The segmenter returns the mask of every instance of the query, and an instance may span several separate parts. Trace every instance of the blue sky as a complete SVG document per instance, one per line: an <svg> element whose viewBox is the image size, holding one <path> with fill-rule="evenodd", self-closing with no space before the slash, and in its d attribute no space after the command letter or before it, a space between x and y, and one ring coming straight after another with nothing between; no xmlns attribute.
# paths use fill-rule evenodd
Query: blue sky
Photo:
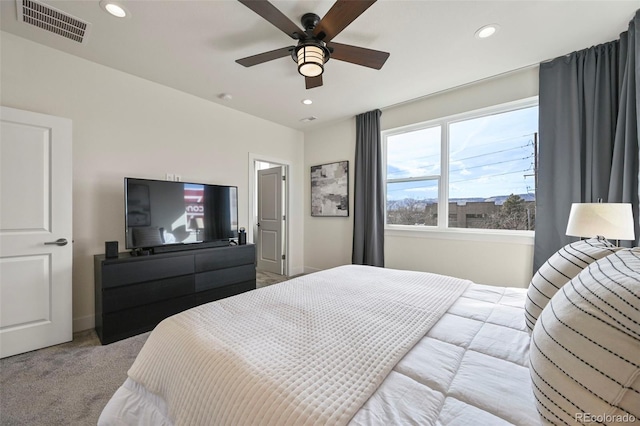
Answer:
<svg viewBox="0 0 640 426"><path fill-rule="evenodd" d="M537 107L530 107L509 112L452 123L449 127L450 177L449 198L487 197L512 194L534 193L533 145L534 135L538 127L538 116ZM420 177L440 174L440 128L435 127L388 137L387 166L388 178ZM401 199L405 198L426 199L437 198L437 180L390 184L387 189L388 199Z"/></svg>

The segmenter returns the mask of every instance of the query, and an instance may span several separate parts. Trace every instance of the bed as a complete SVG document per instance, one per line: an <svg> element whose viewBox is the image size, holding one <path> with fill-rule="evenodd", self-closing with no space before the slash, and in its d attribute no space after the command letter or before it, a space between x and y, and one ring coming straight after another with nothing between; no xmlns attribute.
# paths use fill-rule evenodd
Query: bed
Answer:
<svg viewBox="0 0 640 426"><path fill-rule="evenodd" d="M597 401L591 401L602 379L589 374L587 387L561 363L577 364L544 341L561 314L543 308L531 339L531 316L524 313L532 289L489 286L431 273L347 265L308 275L198 307L166 319L154 329L128 373L128 377L103 410L98 425L289 425L313 424L388 425L506 425L573 424L591 414L588 407L602 408L602 415L625 415L605 424L622 424L637 420L640 403L640 339L621 337L625 346L613 362L598 352L603 347L580 347L617 371L606 375L616 380ZM606 251L601 261L591 257L548 303L561 309L568 285L580 292L581 285L602 300L609 297L590 287L589 280L577 278L601 274L623 283L630 295L640 301L640 252L630 252L608 267ZM550 390L562 389L566 380L553 367L568 373L571 385L579 384L567 402L552 395ZM637 305L618 320L640 321ZM530 342L534 344L537 358L530 358ZM585 323L577 314L569 312L567 317ZM618 350L605 347L607 356ZM612 330L604 332L618 342ZM557 336L550 340L555 344L561 339Z"/></svg>

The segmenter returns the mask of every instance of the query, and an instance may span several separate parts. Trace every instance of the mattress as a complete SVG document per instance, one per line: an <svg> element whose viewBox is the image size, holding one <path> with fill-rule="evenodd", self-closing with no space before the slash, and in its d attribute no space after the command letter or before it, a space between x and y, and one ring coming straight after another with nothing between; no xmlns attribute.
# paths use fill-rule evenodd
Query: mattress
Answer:
<svg viewBox="0 0 640 426"><path fill-rule="evenodd" d="M500 425L505 424L536 425L541 424L534 403L528 367L529 335L526 330L523 310L526 290L471 284L399 360L372 394L350 420L350 424L359 425L417 424L422 425ZM99 420L100 425L148 424L171 425L166 401L130 377L118 390L105 408ZM259 417L254 423L261 424ZM216 419L209 419L213 425Z"/></svg>

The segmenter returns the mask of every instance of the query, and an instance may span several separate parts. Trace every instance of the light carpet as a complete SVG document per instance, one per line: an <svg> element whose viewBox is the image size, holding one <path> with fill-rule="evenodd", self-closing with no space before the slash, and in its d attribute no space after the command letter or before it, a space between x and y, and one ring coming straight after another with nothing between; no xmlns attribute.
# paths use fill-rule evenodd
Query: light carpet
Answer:
<svg viewBox="0 0 640 426"><path fill-rule="evenodd" d="M80 426L95 425L102 410L115 391L126 379L128 370L148 337L149 332L107 345L102 346L94 330L88 330L74 334L72 342L54 346L10 357L0 360L0 426L34 426L75 425ZM257 288L286 280L287 277L269 273L257 272Z"/></svg>
<svg viewBox="0 0 640 426"><path fill-rule="evenodd" d="M127 377L127 372L150 333L140 335L105 346L101 346L94 329L74 334L74 341L0 360L0 425L95 425L99 415L107 401Z"/></svg>

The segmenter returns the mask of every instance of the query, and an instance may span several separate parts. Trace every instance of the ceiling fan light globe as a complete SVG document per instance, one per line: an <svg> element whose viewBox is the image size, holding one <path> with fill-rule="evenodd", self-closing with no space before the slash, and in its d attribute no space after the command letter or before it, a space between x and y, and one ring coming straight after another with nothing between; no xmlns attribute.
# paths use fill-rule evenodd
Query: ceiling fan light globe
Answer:
<svg viewBox="0 0 640 426"><path fill-rule="evenodd" d="M315 77L322 74L324 70L323 66L325 61L325 53L323 49L314 45L302 45L297 51L297 56L298 70L300 74L306 77Z"/></svg>
<svg viewBox="0 0 640 426"><path fill-rule="evenodd" d="M298 66L298 70L300 74L306 77L315 77L322 74L323 72L323 67L316 64L310 63L312 64L309 63Z"/></svg>

